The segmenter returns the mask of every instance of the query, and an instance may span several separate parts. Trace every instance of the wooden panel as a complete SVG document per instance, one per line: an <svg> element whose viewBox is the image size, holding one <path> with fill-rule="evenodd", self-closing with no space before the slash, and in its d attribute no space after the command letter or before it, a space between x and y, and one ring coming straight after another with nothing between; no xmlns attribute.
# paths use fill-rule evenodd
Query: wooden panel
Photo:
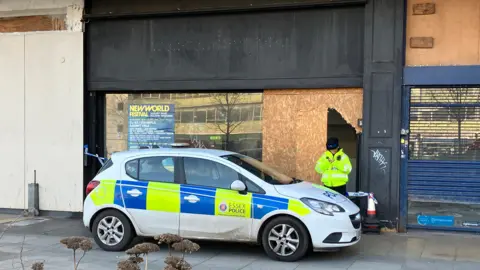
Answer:
<svg viewBox="0 0 480 270"><path fill-rule="evenodd" d="M271 165L292 176L308 181L319 182L319 178L314 170L315 162L324 151L327 137L327 123L328 109L332 108L338 111L348 123L354 127L358 133L362 130L357 124L357 120L362 117L363 101L363 89L316 89L314 90L268 90L264 91L263 152L263 159L267 164Z"/></svg>
<svg viewBox="0 0 480 270"><path fill-rule="evenodd" d="M419 4L413 4L413 15L427 15L434 14L435 12L435 3L421 3Z"/></svg>
<svg viewBox="0 0 480 270"><path fill-rule="evenodd" d="M27 16L25 17L1 18L0 21L0 33L13 32L23 32L46 31L61 30L65 30L65 17L63 16Z"/></svg>
<svg viewBox="0 0 480 270"><path fill-rule="evenodd" d="M480 47L478 46L480 42L480 1L476 0L439 0L435 1L435 14L429 15L413 15L413 5L426 2L423 0L408 0L407 27L407 37L406 42L410 42L410 37L432 37L435 41L435 45L433 49L423 49L406 47L406 66L433 65L476 65L480 64Z"/></svg>
<svg viewBox="0 0 480 270"><path fill-rule="evenodd" d="M434 39L431 37L411 37L410 40L410 48L433 48L434 44Z"/></svg>

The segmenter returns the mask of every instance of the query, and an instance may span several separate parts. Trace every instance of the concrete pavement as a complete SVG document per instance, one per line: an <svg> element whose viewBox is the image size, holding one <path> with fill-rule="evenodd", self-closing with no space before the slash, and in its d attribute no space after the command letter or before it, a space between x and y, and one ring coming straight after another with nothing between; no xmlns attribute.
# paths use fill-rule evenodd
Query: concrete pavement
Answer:
<svg viewBox="0 0 480 270"><path fill-rule="evenodd" d="M382 270L405 269L449 269L453 270L480 269L480 236L468 234L446 234L423 232L414 232L407 234L398 234L388 233L381 235L365 235L358 245L332 253L314 253L301 261L293 263L285 263L273 261L267 258L260 247L251 245L240 244L205 242L199 242L201 248L199 252L187 256L187 261L194 265L194 269L253 269L298 270L317 269ZM39 218L0 224L0 233L7 229L0 241L0 270L7 269L22 269L21 262L19 258L22 252L22 259L25 269L29 269L30 265L37 261L45 261L45 269L73 269L71 252L63 247L59 242L63 237L72 236L90 236L89 232L84 229L80 220ZM116 263L127 256L122 252L116 253L102 251L95 246L82 261L79 269L116 269ZM163 260L167 252L165 247L161 247L162 251L149 255L149 269L163 269Z"/></svg>

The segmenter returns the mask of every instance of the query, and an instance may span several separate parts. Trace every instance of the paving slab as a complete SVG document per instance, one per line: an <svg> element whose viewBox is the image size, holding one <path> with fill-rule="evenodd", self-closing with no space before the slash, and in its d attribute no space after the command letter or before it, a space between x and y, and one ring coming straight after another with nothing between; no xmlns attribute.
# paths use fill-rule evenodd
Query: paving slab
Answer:
<svg viewBox="0 0 480 270"><path fill-rule="evenodd" d="M394 263L381 262L363 261L356 261L356 262L352 264L349 268L346 269L351 270L398 270L402 269L402 264Z"/></svg>
<svg viewBox="0 0 480 270"><path fill-rule="evenodd" d="M479 235L451 234L441 234L425 232L415 232L406 234L387 233L380 235L364 235L360 243L352 247L341 249L337 252L312 253L302 260L294 263L287 263L270 260L264 253L261 247L257 245L203 241L198 241L201 247L199 252L187 255L186 260L193 265L193 269L219 269L286 270L333 269L366 270L371 269L378 270L401 269L421 270L425 269L456 270L480 269L480 239ZM0 223L0 232L6 230L0 241L0 270L13 269L22 269L21 261L27 270L34 262L45 261L45 269L73 269L72 252L61 245L60 241L63 237L74 236L92 236L83 226L81 220L45 218L44 219L16 221L17 226L9 226L9 223ZM79 269L115 269L118 262L128 256L123 252L105 252L95 245L82 261ZM162 246L160 252L149 255L149 266L153 269L163 269L165 257L169 255L167 248ZM139 238L137 242L152 240ZM18 257L22 249L22 260Z"/></svg>

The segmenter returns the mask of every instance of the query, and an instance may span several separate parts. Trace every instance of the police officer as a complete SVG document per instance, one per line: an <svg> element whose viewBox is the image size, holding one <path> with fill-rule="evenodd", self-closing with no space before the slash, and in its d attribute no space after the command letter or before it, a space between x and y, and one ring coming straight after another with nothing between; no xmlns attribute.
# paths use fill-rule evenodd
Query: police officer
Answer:
<svg viewBox="0 0 480 270"><path fill-rule="evenodd" d="M327 140L326 146L327 150L318 160L315 167L316 172L321 175L321 181L323 185L344 195L348 195L347 192L346 185L348 182L348 174L352 171L352 166L348 156L344 153L342 148L340 148L338 138L332 137Z"/></svg>

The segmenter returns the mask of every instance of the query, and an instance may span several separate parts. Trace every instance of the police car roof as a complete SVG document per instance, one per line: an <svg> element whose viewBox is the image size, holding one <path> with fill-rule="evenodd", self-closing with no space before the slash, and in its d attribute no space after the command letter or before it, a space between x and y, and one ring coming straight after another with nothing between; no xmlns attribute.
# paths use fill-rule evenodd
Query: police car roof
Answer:
<svg viewBox="0 0 480 270"><path fill-rule="evenodd" d="M192 148L158 148L154 149L148 149L130 150L112 153L112 159L123 159L135 156L149 155L162 154L169 154L167 153L176 154L183 154L205 156L222 156L226 155L237 154L236 153L228 151L212 149Z"/></svg>

